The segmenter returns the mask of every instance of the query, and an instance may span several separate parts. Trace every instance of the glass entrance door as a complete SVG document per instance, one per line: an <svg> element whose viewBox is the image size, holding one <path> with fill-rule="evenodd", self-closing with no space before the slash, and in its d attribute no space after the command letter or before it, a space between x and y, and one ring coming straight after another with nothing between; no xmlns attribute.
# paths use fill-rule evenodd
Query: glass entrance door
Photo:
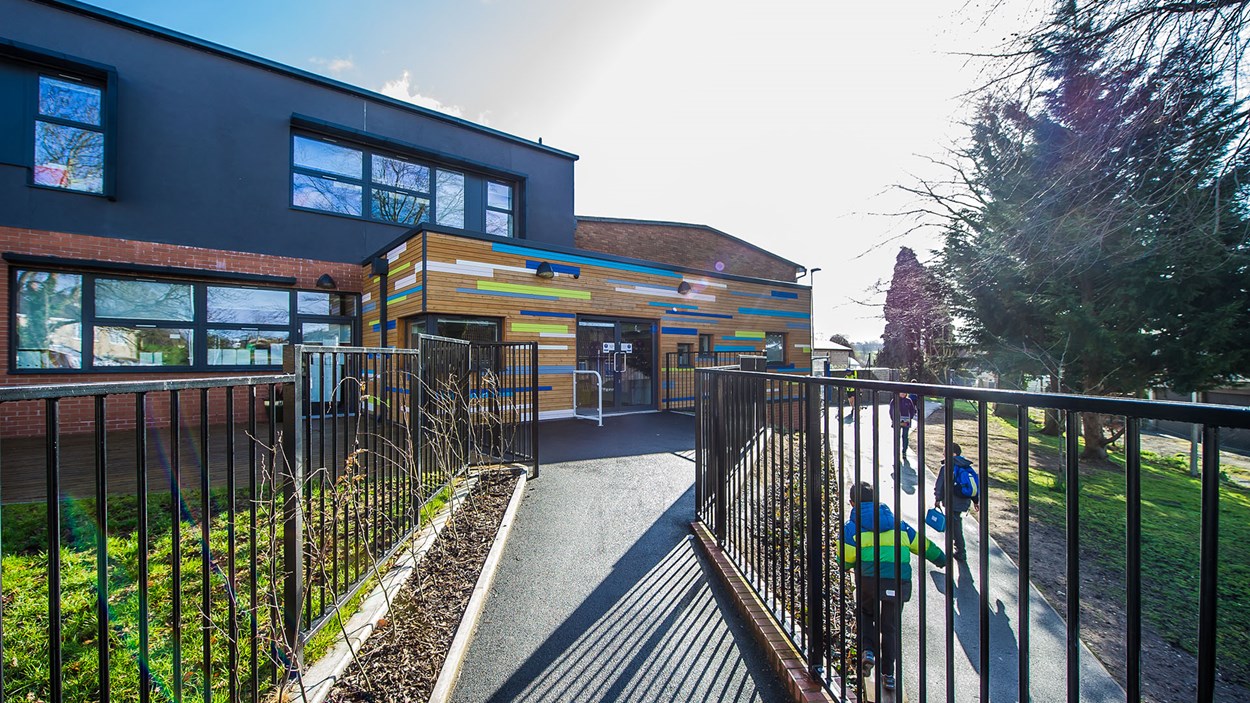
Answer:
<svg viewBox="0 0 1250 703"><path fill-rule="evenodd" d="M651 321L579 319L577 335L578 369L597 371L602 379L604 412L650 409L655 407L654 380L654 327ZM590 397L577 399L578 406L594 406L596 400ZM587 383L585 393L594 391Z"/></svg>
<svg viewBox="0 0 1250 703"><path fill-rule="evenodd" d="M345 356L338 354L322 354L312 356L308 370L309 386L309 405L315 415L344 412L345 408L345 390L342 386L345 369ZM351 345L353 337L353 324L348 322L300 320L300 342L307 346L323 346L328 353L334 347Z"/></svg>

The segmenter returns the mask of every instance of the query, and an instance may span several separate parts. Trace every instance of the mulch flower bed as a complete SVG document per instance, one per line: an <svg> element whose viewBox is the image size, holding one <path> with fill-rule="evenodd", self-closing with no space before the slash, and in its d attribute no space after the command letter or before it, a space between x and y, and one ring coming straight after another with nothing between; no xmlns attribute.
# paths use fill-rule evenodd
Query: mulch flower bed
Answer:
<svg viewBox="0 0 1250 703"><path fill-rule="evenodd" d="M379 622L374 633L357 654L359 665L352 663L326 700L335 703L385 702L390 703L423 703L428 700L512 494L517 478L513 473L491 472L483 475L472 493L448 523L413 575L398 593L387 616Z"/></svg>

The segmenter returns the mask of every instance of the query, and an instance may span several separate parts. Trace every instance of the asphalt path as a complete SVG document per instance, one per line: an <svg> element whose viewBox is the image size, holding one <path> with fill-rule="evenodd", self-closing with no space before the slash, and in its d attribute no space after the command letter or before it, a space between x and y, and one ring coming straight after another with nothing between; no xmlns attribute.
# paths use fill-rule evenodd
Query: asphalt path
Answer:
<svg viewBox="0 0 1250 703"><path fill-rule="evenodd" d="M769 668L751 634L689 536L693 518L693 418L667 413L608 418L602 429L584 420L541 424L542 475L529 483L475 638L471 644L453 701L785 701L784 689Z"/></svg>
<svg viewBox="0 0 1250 703"><path fill-rule="evenodd" d="M921 601L925 605L924 634L927 701L947 701L947 671L952 672L954 701L981 701L981 625L983 613L988 626L989 658L989 701L996 703L1019 703L1019 569L991 538L984 578L980 567L981 551L977 513L968 512L963 519L967 549L967 561L949 563L952 585L951 647L947 644L946 571L913 556L913 596L903 609L902 664L906 696L913 703L920 700ZM896 504L892 433L887 406L878 406L878 443L874 456L872 407L861 407L859 480L878 483L882 501L919 531L923 517L933 505L933 487L941 457L926 457L928 469L923 476L916 470L915 430L899 474L899 500ZM1064 621L1037 590L1030 586L1028 672L1033 701L1066 701L1066 631ZM1079 657L1080 700L1097 703L1125 701L1127 695L1082 642ZM853 426L844 423L846 452L854 457ZM928 537L949 553L944 534L928 529ZM852 459L847 459L847 485L857 480ZM940 431L940 427L929 426L928 431Z"/></svg>

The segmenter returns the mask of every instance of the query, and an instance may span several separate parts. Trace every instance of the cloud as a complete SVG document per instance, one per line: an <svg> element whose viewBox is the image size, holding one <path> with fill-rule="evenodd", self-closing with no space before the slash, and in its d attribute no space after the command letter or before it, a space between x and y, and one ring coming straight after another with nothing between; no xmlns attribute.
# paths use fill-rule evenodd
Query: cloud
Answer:
<svg viewBox="0 0 1250 703"><path fill-rule="evenodd" d="M350 58L335 58L329 59L317 57L310 57L309 62L322 68L331 75L337 77L346 71L355 68L354 61Z"/></svg>
<svg viewBox="0 0 1250 703"><path fill-rule="evenodd" d="M412 84L410 71L405 70L400 78L386 82L379 90L381 94L456 117L463 117L463 111L460 107L453 105L446 105L436 98L430 97L417 92L417 86Z"/></svg>

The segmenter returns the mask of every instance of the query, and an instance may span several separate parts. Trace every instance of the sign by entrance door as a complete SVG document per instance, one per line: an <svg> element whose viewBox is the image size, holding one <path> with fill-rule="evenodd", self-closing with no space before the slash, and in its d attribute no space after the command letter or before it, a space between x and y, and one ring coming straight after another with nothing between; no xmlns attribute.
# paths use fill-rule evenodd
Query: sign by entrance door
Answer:
<svg viewBox="0 0 1250 703"><path fill-rule="evenodd" d="M656 408L654 385L655 331L652 321L612 319L579 318L577 330L578 369L598 372L602 379L603 405L604 413ZM595 398L577 398L577 406L595 406ZM588 387L583 391L579 385L579 393L594 393L594 388Z"/></svg>

